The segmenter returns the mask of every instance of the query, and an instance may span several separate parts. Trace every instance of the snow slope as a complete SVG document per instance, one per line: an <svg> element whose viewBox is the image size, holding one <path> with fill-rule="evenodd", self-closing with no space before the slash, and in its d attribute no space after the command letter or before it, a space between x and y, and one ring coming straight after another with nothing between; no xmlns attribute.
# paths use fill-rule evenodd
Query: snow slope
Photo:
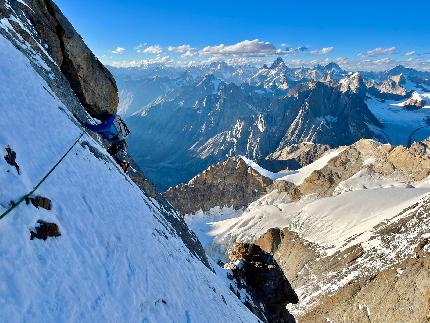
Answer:
<svg viewBox="0 0 430 323"><path fill-rule="evenodd" d="M89 136L85 135L36 193L51 198L54 210L48 211L21 204L0 222L0 322L204 322L252 322L257 320L228 289L220 279L191 254L180 239L172 233L168 223L163 217L155 201L147 197L120 171L103 149ZM64 106L53 94L43 79L35 72L27 58L0 35L0 109L2 113L0 120L0 148L10 144L17 153L17 160L22 172L21 176L1 158L0 163L0 212L4 211L11 200L15 200L32 189L79 136L82 129L72 122ZM59 224L62 236L54 239L29 241L29 232L39 218ZM101 152L98 158L88 149L88 145Z"/></svg>
<svg viewBox="0 0 430 323"><path fill-rule="evenodd" d="M221 252L217 256L222 257L222 250L226 250L234 241L254 241L271 228L282 228L287 227L296 232L303 238L319 245L326 254L332 254L337 251L345 248L351 244L350 240L354 238L354 243L365 242L374 226L396 215L405 208L413 204L430 191L429 187L415 188L399 188L381 188L355 191L316 200L308 199L290 203L287 194L274 191L254 202L238 217L222 221L209 223L210 227L206 235L212 237L214 245L218 245ZM212 245L210 249L216 249ZM199 235L203 233L196 231Z"/></svg>
<svg viewBox="0 0 430 323"><path fill-rule="evenodd" d="M258 172L263 176L267 177L273 180L282 180L291 182L299 186L313 171L321 169L325 167L330 160L337 156L346 148L342 147L336 149L331 150L326 153L316 161L298 170L283 172L274 173L267 170L257 164L253 161L245 157L241 156L242 159L251 167Z"/></svg>

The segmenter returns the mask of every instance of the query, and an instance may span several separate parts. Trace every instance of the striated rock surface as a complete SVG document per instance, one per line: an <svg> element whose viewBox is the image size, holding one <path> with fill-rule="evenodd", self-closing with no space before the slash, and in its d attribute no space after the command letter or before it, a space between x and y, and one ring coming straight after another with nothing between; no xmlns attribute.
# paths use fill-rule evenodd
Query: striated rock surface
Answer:
<svg viewBox="0 0 430 323"><path fill-rule="evenodd" d="M359 96L348 92L343 93L337 89L316 81L316 83L309 84L309 91L299 92L299 99L304 100L288 129L281 140L279 146L283 147L304 142L313 142L328 145L335 147L351 144L362 138L373 138L385 142L387 138L383 138L373 132L372 128L383 127L380 123L370 111L363 99Z"/></svg>
<svg viewBox="0 0 430 323"><path fill-rule="evenodd" d="M19 23L14 19L10 19L9 22L14 30L30 45L34 52L45 58L49 55L48 60L52 60L58 67L67 80L80 102L90 114L95 115L106 111L112 113L117 112L118 100L118 90L114 79L111 74L95 56L87 46L81 37L53 1L49 0L27 0L25 4L19 1L11 0L9 6L2 5L4 9L0 9L0 15L6 17L17 16L23 19L24 23Z"/></svg>
<svg viewBox="0 0 430 323"><path fill-rule="evenodd" d="M403 85L405 84L406 80L406 79L403 74L398 74L400 75L391 76L386 80L379 86L379 89L381 93L393 94L403 96L407 95L407 90Z"/></svg>
<svg viewBox="0 0 430 323"><path fill-rule="evenodd" d="M294 317L290 314L286 308L287 303L297 304L299 300L297 295L280 267L271 255L263 250L258 246L254 244L236 243L229 254L230 262L224 267L232 270L233 277L237 282L238 289L244 288L252 298L248 303L248 307L261 319L266 322L273 322L286 323L295 322Z"/></svg>
<svg viewBox="0 0 430 323"><path fill-rule="evenodd" d="M269 188L274 182L270 179L265 177L249 166L241 157L237 158L228 158L225 162L213 165L186 184L182 184L168 190L164 195L167 199L177 210L183 214L187 214L194 213L200 210L207 211L214 207L231 207L237 210L246 206L268 192Z"/></svg>
<svg viewBox="0 0 430 323"><path fill-rule="evenodd" d="M186 182L212 164L223 161L226 157L242 155L250 159L260 161L279 149L306 142L318 143L335 147L351 144L362 138L371 138L385 142L388 139L381 135L381 124L370 111L363 98L350 91L343 93L336 87L319 82L309 82L302 84L289 94L281 96L275 95L270 91L244 84L240 86L226 83L212 76L208 76L180 89L170 96L161 97L137 113L126 119L132 131L130 138L130 151L152 180L163 189ZM291 169L292 164L286 166Z"/></svg>

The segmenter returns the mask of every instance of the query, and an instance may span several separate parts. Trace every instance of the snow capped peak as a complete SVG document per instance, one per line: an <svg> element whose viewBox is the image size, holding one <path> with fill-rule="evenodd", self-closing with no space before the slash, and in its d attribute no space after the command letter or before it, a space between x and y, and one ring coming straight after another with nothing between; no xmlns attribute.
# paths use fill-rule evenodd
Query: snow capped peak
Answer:
<svg viewBox="0 0 430 323"><path fill-rule="evenodd" d="M326 70L330 70L338 72L343 72L343 70L338 64L334 62L329 62L331 63L328 63L325 67Z"/></svg>
<svg viewBox="0 0 430 323"><path fill-rule="evenodd" d="M413 109L419 109L423 107L427 104L426 100L424 99L422 95L415 91L409 99L405 101L398 104L392 104L398 106L402 106L410 110Z"/></svg>
<svg viewBox="0 0 430 323"><path fill-rule="evenodd" d="M417 92L415 92L417 91L413 92L411 99L415 100L419 102L420 102L424 101L423 97Z"/></svg>
<svg viewBox="0 0 430 323"><path fill-rule="evenodd" d="M221 83L223 83L221 80L216 77L213 73L209 73L204 76L202 80L198 82L197 87L202 87L206 89L210 90L214 93L218 90Z"/></svg>
<svg viewBox="0 0 430 323"><path fill-rule="evenodd" d="M347 76L339 81L340 89L344 93L349 91L353 93L358 94L364 97L367 91L367 88L361 75L359 72L350 72Z"/></svg>
<svg viewBox="0 0 430 323"><path fill-rule="evenodd" d="M270 68L273 69L280 67L286 67L284 60L280 57L278 57L272 64Z"/></svg>

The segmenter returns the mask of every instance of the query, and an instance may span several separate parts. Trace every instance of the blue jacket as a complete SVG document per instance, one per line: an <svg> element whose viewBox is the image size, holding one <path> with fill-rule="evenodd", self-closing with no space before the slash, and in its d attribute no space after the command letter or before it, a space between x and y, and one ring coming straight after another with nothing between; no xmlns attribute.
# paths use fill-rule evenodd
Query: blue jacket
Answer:
<svg viewBox="0 0 430 323"><path fill-rule="evenodd" d="M84 124L86 128L99 134L104 139L113 142L121 141L120 140L118 136L119 134L117 129L114 123L116 116L115 114L111 114L113 115L109 115L106 119L102 120L100 124L96 125L94 125L87 123Z"/></svg>

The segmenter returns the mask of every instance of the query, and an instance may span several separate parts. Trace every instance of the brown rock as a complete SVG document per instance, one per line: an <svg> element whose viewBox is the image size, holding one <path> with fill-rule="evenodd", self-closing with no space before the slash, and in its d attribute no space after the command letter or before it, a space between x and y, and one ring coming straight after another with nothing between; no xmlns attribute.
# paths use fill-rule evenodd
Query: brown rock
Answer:
<svg viewBox="0 0 430 323"><path fill-rule="evenodd" d="M264 304L264 313L259 313L257 307L254 306L255 314L265 321L270 322L295 322L293 317L286 308L286 305L290 303L297 304L299 300L294 290L277 263L271 255L263 250L258 246L253 244L237 243L233 247L229 255L230 263L226 265L228 269L232 267L233 275L239 282L245 286L247 290L254 298L254 304Z"/></svg>
<svg viewBox="0 0 430 323"><path fill-rule="evenodd" d="M327 196L331 195L338 184L343 181L348 179L359 171L366 168L371 172L386 177L393 177L406 182L421 181L430 175L430 156L428 153L428 143L424 142L414 144L410 149L400 146L394 148L389 145L383 145L371 140L361 140L353 145L348 147L337 156L330 160L325 167L320 170L315 171L297 188L302 195L315 194L319 196Z"/></svg>
<svg viewBox="0 0 430 323"><path fill-rule="evenodd" d="M189 183L180 185L169 189L164 195L175 208L183 214L189 214L194 213L200 210L207 211L216 206L223 207L232 207L237 210L248 205L271 190L272 180L263 176L247 165L245 161L241 158L229 158L223 163L219 163L211 166L206 170L192 179Z"/></svg>
<svg viewBox="0 0 430 323"><path fill-rule="evenodd" d="M407 94L407 90L403 86L406 80L402 73L399 75L390 77L390 78L383 82L379 89L381 93L385 93L394 94L402 96L404 96Z"/></svg>
<svg viewBox="0 0 430 323"><path fill-rule="evenodd" d="M35 229L35 231L30 231L31 237L30 235L30 240L32 240L35 238L42 240L47 240L48 237L57 237L61 236L61 234L58 225L54 223L47 222L42 220L37 220L38 225Z"/></svg>

